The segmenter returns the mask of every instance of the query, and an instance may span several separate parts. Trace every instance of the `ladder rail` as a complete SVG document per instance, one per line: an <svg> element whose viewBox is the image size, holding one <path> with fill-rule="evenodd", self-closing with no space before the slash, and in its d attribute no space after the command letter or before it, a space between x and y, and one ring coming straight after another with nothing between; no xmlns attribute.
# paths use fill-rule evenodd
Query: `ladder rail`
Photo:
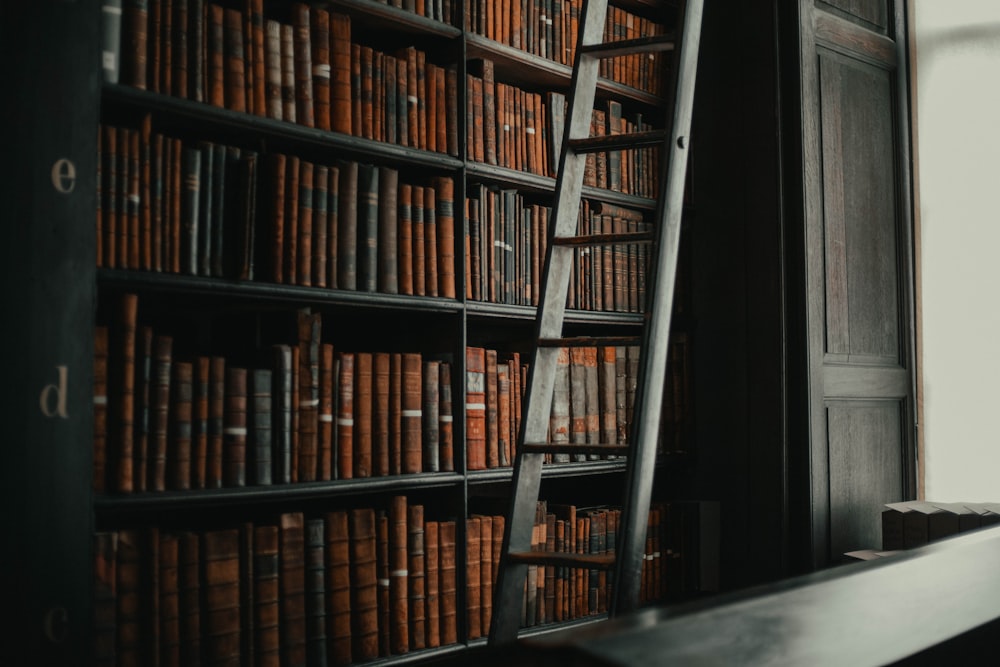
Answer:
<svg viewBox="0 0 1000 667"><path fill-rule="evenodd" d="M649 319L643 333L644 342L639 362L639 376L633 412L638 418L629 435L633 450L629 460L623 516L629 517L630 527L618 535L618 558L615 569L615 595L609 604L610 616L638 609L646 531L634 529L648 511L651 499L663 397L663 387L667 366L687 164L703 6L703 0L688 0L682 9L683 35L674 76L673 124L661 175L666 181L666 189L657 206L657 220L662 226L656 260L649 278Z"/></svg>

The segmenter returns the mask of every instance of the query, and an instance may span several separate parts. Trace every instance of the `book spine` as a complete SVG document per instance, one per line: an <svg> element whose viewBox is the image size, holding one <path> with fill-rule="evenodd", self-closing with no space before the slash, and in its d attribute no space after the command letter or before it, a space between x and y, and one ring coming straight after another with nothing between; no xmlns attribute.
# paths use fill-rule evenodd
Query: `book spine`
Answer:
<svg viewBox="0 0 1000 667"><path fill-rule="evenodd" d="M240 642L240 577L239 534L238 530L216 530L202 533L201 577L205 602L203 620L202 646L207 664L234 664L239 662Z"/></svg>
<svg viewBox="0 0 1000 667"><path fill-rule="evenodd" d="M282 74L281 25L277 20L268 19L265 24L265 45L264 58L265 64L264 83L266 116L278 120L283 120Z"/></svg>
<svg viewBox="0 0 1000 667"><path fill-rule="evenodd" d="M331 130L351 135L352 125L351 78L351 21L349 15L333 12L330 16L330 42L331 73L330 96Z"/></svg>
<svg viewBox="0 0 1000 667"><path fill-rule="evenodd" d="M342 352L338 354L339 360L337 431L337 479L349 479L353 477L354 467L353 459L354 449L354 408L355 354Z"/></svg>
<svg viewBox="0 0 1000 667"><path fill-rule="evenodd" d="M398 170L380 166L378 179L377 240L377 287L380 292L395 294L399 292L399 283L398 268L399 264L397 235L398 231L398 197L399 185Z"/></svg>
<svg viewBox="0 0 1000 667"><path fill-rule="evenodd" d="M390 377L390 354L382 352L373 354L373 399L372 420L373 474L377 476L385 476L390 474L390 435L389 431Z"/></svg>
<svg viewBox="0 0 1000 667"><path fill-rule="evenodd" d="M456 562L456 524L453 520L439 523L439 580L440 602L440 625L441 645L444 646L457 643L457 585Z"/></svg>
<svg viewBox="0 0 1000 667"><path fill-rule="evenodd" d="M372 509L356 509L350 511L350 542L351 622L352 656L354 661L374 660L379 655L378 592L378 583L376 577L376 537L375 514Z"/></svg>
<svg viewBox="0 0 1000 667"><path fill-rule="evenodd" d="M187 490L191 488L192 437L193 379L193 365L189 362L178 362L173 365L172 371L173 375L170 387L171 397L170 401L172 432L168 447L169 487L178 490Z"/></svg>
<svg viewBox="0 0 1000 667"><path fill-rule="evenodd" d="M407 508L405 496L394 496L391 501L389 513L389 549L390 637L390 652L395 655L409 652L409 619L408 584L409 577L407 551L408 532L407 527Z"/></svg>
<svg viewBox="0 0 1000 667"><path fill-rule="evenodd" d="M347 511L336 511L326 514L325 521L326 549L325 554L327 611L327 635L329 639L329 652L330 664L337 666L347 665L352 661L351 644L351 621L352 617L351 598L352 587L350 554L351 548L348 515Z"/></svg>
<svg viewBox="0 0 1000 667"><path fill-rule="evenodd" d="M441 469L440 462L440 401L439 397L441 361L425 361L423 367L422 415L423 429L423 470L430 472L437 472Z"/></svg>
<svg viewBox="0 0 1000 667"><path fill-rule="evenodd" d="M226 487L246 486L247 397L247 368L226 367L225 382L225 419L223 435L223 480Z"/></svg>
<svg viewBox="0 0 1000 667"><path fill-rule="evenodd" d="M315 127L314 104L312 54L310 43L310 17L309 6L304 3L295 3L292 5L294 89L297 122L308 127Z"/></svg>
<svg viewBox="0 0 1000 667"><path fill-rule="evenodd" d="M148 455L138 459L139 465L136 470L137 485L142 490L148 489L161 491L166 489L166 466L169 438L172 351L173 343L172 337L158 334L153 341L153 349L150 395L150 431Z"/></svg>
<svg viewBox="0 0 1000 667"><path fill-rule="evenodd" d="M373 447L373 353L359 352L355 354L355 382L353 398L354 408L354 432L353 477L358 478L370 477L372 473Z"/></svg>
<svg viewBox="0 0 1000 667"><path fill-rule="evenodd" d="M326 578L325 550L326 542L324 518L315 518L306 520L305 594L306 626L306 653L307 665L328 665Z"/></svg>
<svg viewBox="0 0 1000 667"><path fill-rule="evenodd" d="M426 630L426 648L435 648L441 645L440 623L439 576L439 526L437 522L427 520L424 524L425 576L425 608Z"/></svg>
<svg viewBox="0 0 1000 667"><path fill-rule="evenodd" d="M411 651L427 648L426 584L425 559L425 538L424 509L422 505L410 505L407 509L408 604L409 608L409 634Z"/></svg>
<svg viewBox="0 0 1000 667"><path fill-rule="evenodd" d="M466 593L465 597L468 639L475 639L482 636L481 583L481 567L480 538L481 524L478 518L466 519Z"/></svg>
<svg viewBox="0 0 1000 667"><path fill-rule="evenodd" d="M258 485L272 485L272 451L274 444L272 436L272 393L273 375L271 369L255 369L251 376L251 405L252 412L250 436L250 443L252 448L253 462L252 469L253 473L252 482Z"/></svg>
<svg viewBox="0 0 1000 667"><path fill-rule="evenodd" d="M404 473L421 473L423 457L422 432L422 364L421 355L417 353L404 353L402 357L402 393L401 397L402 449L402 471Z"/></svg>

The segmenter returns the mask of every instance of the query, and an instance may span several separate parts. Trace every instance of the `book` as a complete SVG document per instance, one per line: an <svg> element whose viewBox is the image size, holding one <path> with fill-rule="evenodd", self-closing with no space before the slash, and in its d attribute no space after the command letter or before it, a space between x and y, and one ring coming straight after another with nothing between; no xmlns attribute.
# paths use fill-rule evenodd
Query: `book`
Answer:
<svg viewBox="0 0 1000 667"><path fill-rule="evenodd" d="M358 165L357 206L357 290L372 292L378 289L379 253L379 211L380 207L379 194L379 181L380 171L376 166L368 164Z"/></svg>
<svg viewBox="0 0 1000 667"><path fill-rule="evenodd" d="M223 439L223 485L230 487L246 485L247 402L247 369L228 365L225 376L225 405Z"/></svg>
<svg viewBox="0 0 1000 667"><path fill-rule="evenodd" d="M166 466L169 443L171 380L173 376L171 372L173 337L165 335L155 335L152 344L152 370L150 379L149 396L150 413L149 418L149 439L148 450L140 452L140 456L136 457L135 477L137 490L155 490L162 491L166 489Z"/></svg>
<svg viewBox="0 0 1000 667"><path fill-rule="evenodd" d="M439 582L440 604L440 624L441 646L457 643L457 587L456 556L456 523L452 521L441 521L439 525Z"/></svg>
<svg viewBox="0 0 1000 667"><path fill-rule="evenodd" d="M465 587L466 591L465 600L466 604L467 632L469 639L474 639L482 636L481 581L481 564L480 541L481 524L478 518L468 518L466 522L466 580Z"/></svg>
<svg viewBox="0 0 1000 667"><path fill-rule="evenodd" d="M440 619L441 612L439 594L440 589L439 568L439 524L435 521L424 521L425 583L426 648L435 648L441 646Z"/></svg>
<svg viewBox="0 0 1000 667"><path fill-rule="evenodd" d="M117 606L117 563L118 531L102 531L94 534L93 543L94 554L93 567L93 652L95 665L111 667L116 666Z"/></svg>
<svg viewBox="0 0 1000 667"><path fill-rule="evenodd" d="M272 450L273 446L272 431L272 370L264 368L253 370L250 377L250 410L248 440L252 455L251 482L257 485L270 485L272 481Z"/></svg>
<svg viewBox="0 0 1000 667"><path fill-rule="evenodd" d="M354 410L353 449L353 477L358 478L368 477L372 476L373 445L373 354L366 352L359 352L354 354L355 382L353 397Z"/></svg>
<svg viewBox="0 0 1000 667"><path fill-rule="evenodd" d="M172 365L172 378L170 386L170 403L171 417L166 464L167 470L167 484L171 489L186 490L191 488L193 383L193 365L189 362L178 362Z"/></svg>
<svg viewBox="0 0 1000 667"><path fill-rule="evenodd" d="M423 470L429 472L437 472L441 470L440 459L440 399L439 395L441 362L434 360L424 361L422 379L423 383L422 392L422 424Z"/></svg>
<svg viewBox="0 0 1000 667"><path fill-rule="evenodd" d="M354 414L355 354L342 352L338 355L339 374L338 383L337 440L337 479L349 479L353 477L354 469L353 457L354 445Z"/></svg>
<svg viewBox="0 0 1000 667"><path fill-rule="evenodd" d="M486 384L486 349L476 347L468 347L466 351L466 434L467 466L469 470L484 470L487 466Z"/></svg>
<svg viewBox="0 0 1000 667"><path fill-rule="evenodd" d="M326 549L325 556L326 571L327 633L329 640L329 655L331 664L340 666L350 664L352 660L351 635L352 610L351 603L352 584L351 571L351 538L347 511L335 511L327 514L325 520Z"/></svg>
<svg viewBox="0 0 1000 667"><path fill-rule="evenodd" d="M452 404L451 367L450 362L441 362L439 370L439 384L438 395L439 401L438 414L439 462L440 470L446 472L454 472L454 418Z"/></svg>
<svg viewBox="0 0 1000 667"><path fill-rule="evenodd" d="M391 499L389 513L389 577L390 617L389 634L391 655L409 652L409 594L407 509L406 496L395 496Z"/></svg>
<svg viewBox="0 0 1000 667"><path fill-rule="evenodd" d="M399 264L397 235L398 231L398 199L399 183L398 170L386 167L379 167L378 181L377 246L377 288L380 292L394 294L399 292L398 268Z"/></svg>
<svg viewBox="0 0 1000 667"><path fill-rule="evenodd" d="M327 639L326 566L325 557L326 538L325 533L325 522L323 518L311 518L306 520L305 596L306 624L306 656L307 664L324 665L328 664Z"/></svg>
<svg viewBox="0 0 1000 667"><path fill-rule="evenodd" d="M390 353L384 352L373 353L372 446L373 470L374 476L384 476L390 474L390 431L389 427L390 419L389 409L390 401Z"/></svg>
<svg viewBox="0 0 1000 667"><path fill-rule="evenodd" d="M307 624L305 570L305 521L302 513L292 512L280 515L279 581L280 585L280 652L282 664L295 665L306 665L306 626Z"/></svg>
<svg viewBox="0 0 1000 667"><path fill-rule="evenodd" d="M203 632L201 642L207 664L232 664L239 661L240 649L240 577L239 532L234 529L204 531L201 536L201 560L202 574L201 578L205 603L203 610Z"/></svg>
<svg viewBox="0 0 1000 667"><path fill-rule="evenodd" d="M407 537L409 628L410 650L420 650L427 647L426 582L424 509L422 505L409 504L407 508Z"/></svg>
<svg viewBox="0 0 1000 667"><path fill-rule="evenodd" d="M272 407L271 411L272 427L272 482L282 484L291 482L292 462L292 417L294 409L292 398L293 383L292 350L289 345L277 344L272 347L272 384L271 391Z"/></svg>
<svg viewBox="0 0 1000 667"><path fill-rule="evenodd" d="M351 628L352 656L354 661L371 660L379 656L379 636L376 567L376 537L375 514L372 509L356 509L350 511L350 536Z"/></svg>
<svg viewBox="0 0 1000 667"><path fill-rule="evenodd" d="M421 355L417 353L403 353L402 358L401 428L402 436L402 473L418 473L422 471L423 455L422 430L422 362Z"/></svg>
<svg viewBox="0 0 1000 667"><path fill-rule="evenodd" d="M331 130L350 135L352 126L352 112L350 79L351 65L351 21L348 15L336 12L330 12L330 50L331 68L330 101Z"/></svg>

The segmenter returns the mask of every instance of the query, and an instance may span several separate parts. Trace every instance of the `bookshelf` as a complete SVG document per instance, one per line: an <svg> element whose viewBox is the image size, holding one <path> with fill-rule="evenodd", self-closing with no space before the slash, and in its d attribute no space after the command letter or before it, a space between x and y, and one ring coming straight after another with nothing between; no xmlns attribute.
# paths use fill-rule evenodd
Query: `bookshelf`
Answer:
<svg viewBox="0 0 1000 667"><path fill-rule="evenodd" d="M46 368L16 428L26 439L58 443L58 449L20 452L16 469L39 472L51 505L35 504L13 529L29 535L43 519L53 534L37 547L47 558L15 561L32 587L48 570L60 572L27 618L45 617L45 636L14 651L52 663L93 655L96 664L189 662L195 649L205 661L313 662L406 664L458 652L486 635L491 564L483 537L478 590L473 584L477 555L463 548L488 516L500 517L512 470L491 458L499 436L487 425L481 469L470 466L468 350L491 350L508 371L507 442L516 433L516 384L533 326L530 290L516 285L517 299L490 298L485 285L500 275L484 255L479 296L471 295L470 202L509 192L516 212L542 210L554 189L551 127L556 109L536 115L534 157L509 143L509 167L478 160L466 150L477 141L466 116L470 78L489 60L497 81L525 101L569 88L569 65L499 43L464 26L461 6L452 6L449 22L369 0L341 0L311 6L350 23L351 43L371 48L373 64L412 46L437 67L439 86L417 90L417 125L397 114L396 142L375 140L377 123L362 105L362 123L349 134L272 117L248 89L264 82L249 64L241 92L229 77L235 53L223 50L221 80L212 57L243 29L243 65L254 60L253 25L295 28L298 4L286 2L143 2L76 2L52 28L71 46L57 52L58 78L78 107L64 134L20 143L21 158L64 141L73 147L72 204L48 212L22 203L17 215L65 221L68 237L25 228L10 246L62 263L55 273L9 252L5 288L12 314L37 318L28 331L49 331L35 348L27 337L11 341L28 349L64 349L30 355L15 369ZM622 247L623 274L602 276L599 263L582 273L570 326L576 331L633 332L642 324L639 255ZM583 482L594 487L566 532L566 548L596 549L598 521L605 521L625 464L619 459L552 463L543 474L554 507ZM375 179L409 188L414 249L421 206L424 268L398 246L393 260L365 243L335 245L330 238L349 214L381 231L379 209L399 232L404 209L382 204L405 188L361 190ZM346 593L331 582L359 565L395 572L410 569L431 533L438 534L439 568L454 566L450 581L438 570L437 634L427 630L431 607L415 579ZM547 612L538 597L532 627L604 618L597 587L580 574L576 601L564 593L565 612ZM637 225L656 203L648 196L593 183L584 188L595 215L630 215ZM652 117L664 101L652 93L606 79L600 86L599 103L619 102L628 113ZM40 119L7 119L31 127L62 119L63 107L41 91L16 110L44 109ZM26 192L66 188L71 168L58 162L45 181L23 180ZM55 294L44 313L15 288L16 267L45 294ZM355 553L311 569L309 557L333 557L347 524ZM372 614L333 618L335 594ZM621 9L645 18L659 16L660 5L624 2ZM653 160L636 160L629 168L634 184L656 172ZM390 373L387 415L377 402L379 369ZM137 29L145 25L145 85L136 64ZM102 79L101 65L117 45L117 82ZM350 109L355 120L366 77L352 79ZM3 20L39 19L41 10L24 6ZM530 275L530 262L523 257L507 281ZM590 543L570 544L569 533L590 528ZM117 19L122 41L105 41L108 23ZM523 229L539 260L539 228ZM293 60L317 53L292 39ZM304 120L301 92L293 86L290 103ZM204 52L178 45L202 34ZM364 455L344 444L372 438ZM686 431L673 454L684 456L691 441ZM277 609L285 620L276 626L261 615ZM487 411L499 399L487 378ZM58 563L54 553L89 554ZM355 210L342 208L351 183ZM478 594L480 616L465 613ZM422 529L395 536L401 525ZM686 375L676 388L689 396ZM45 58L30 73L47 72ZM606 304L596 294L610 287Z"/></svg>

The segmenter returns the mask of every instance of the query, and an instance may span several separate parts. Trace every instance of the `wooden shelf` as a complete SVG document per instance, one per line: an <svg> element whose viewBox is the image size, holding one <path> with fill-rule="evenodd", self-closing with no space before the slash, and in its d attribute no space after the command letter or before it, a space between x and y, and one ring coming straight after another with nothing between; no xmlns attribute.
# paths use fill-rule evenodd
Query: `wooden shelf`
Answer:
<svg viewBox="0 0 1000 667"><path fill-rule="evenodd" d="M471 316L487 319L510 319L534 321L536 310L535 306L512 305L473 301L468 301L466 305L466 312ZM565 321L569 323L639 326L645 322L646 316L641 313L629 313L602 311L567 310Z"/></svg>
<svg viewBox="0 0 1000 667"><path fill-rule="evenodd" d="M439 21L430 19L398 7L366 0L332 0L329 4L332 9L346 13L370 26L376 26L384 30L450 38L459 38L462 34L461 29Z"/></svg>

